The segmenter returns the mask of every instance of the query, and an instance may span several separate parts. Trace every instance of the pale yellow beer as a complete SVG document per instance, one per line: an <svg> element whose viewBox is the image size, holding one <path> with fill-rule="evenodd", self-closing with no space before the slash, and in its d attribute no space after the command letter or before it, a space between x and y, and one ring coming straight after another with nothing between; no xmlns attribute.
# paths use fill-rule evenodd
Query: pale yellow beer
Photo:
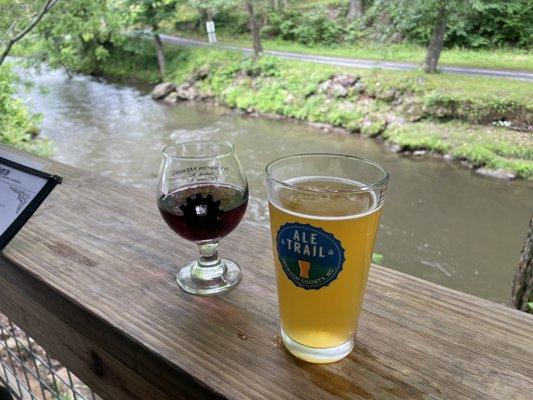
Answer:
<svg viewBox="0 0 533 400"><path fill-rule="evenodd" d="M345 357L352 349L361 311L388 175L382 168L371 162L354 157L331 155L302 155L279 160L272 163L267 169L269 188L269 207L282 338L289 351L298 357L311 362L331 362ZM369 183L357 181L358 164L362 165L360 173Z"/></svg>
<svg viewBox="0 0 533 400"><path fill-rule="evenodd" d="M281 190L278 205L269 202L271 226L274 243L280 226L288 222L296 222L319 227L333 234L341 243L345 250L345 262L339 276L330 284L317 290L306 290L295 285L282 270L276 248L274 255L281 323L284 331L290 338L305 346L320 348L326 348L341 345L354 336L359 317L380 215L380 208L373 207L375 202L370 194L357 194L348 199L344 196L329 196L328 201L322 202L315 197L289 193ZM332 180L328 181L302 178L298 183L299 186L318 189L332 187L347 189L351 187L356 188L360 185L346 181ZM301 274L306 275L309 264L301 261Z"/></svg>

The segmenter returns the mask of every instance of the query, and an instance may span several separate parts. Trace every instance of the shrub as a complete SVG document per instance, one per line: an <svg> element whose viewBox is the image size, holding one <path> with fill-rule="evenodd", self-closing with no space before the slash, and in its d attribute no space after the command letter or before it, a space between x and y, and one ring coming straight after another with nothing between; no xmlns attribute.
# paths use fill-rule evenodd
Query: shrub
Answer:
<svg viewBox="0 0 533 400"><path fill-rule="evenodd" d="M330 45L338 42L342 40L344 34L344 30L340 24L328 18L324 9L320 8L312 12L303 14L294 11L278 12L273 12L269 13L267 18L268 24L263 27L261 32L264 37L276 37L285 40L298 42L305 45L321 44Z"/></svg>
<svg viewBox="0 0 533 400"><path fill-rule="evenodd" d="M51 146L49 142L33 138L33 134L37 132L37 125L41 116L31 115L21 101L13 97L15 91L14 86L16 78L11 72L8 67L4 65L0 69L0 142L28 151L36 153L40 155L46 156L51 154Z"/></svg>
<svg viewBox="0 0 533 400"><path fill-rule="evenodd" d="M511 46L530 48L533 41L533 3L529 0L512 0L506 1L484 0L471 0L450 2L451 9L445 43L447 47L489 48ZM417 44L426 45L433 31L434 19L438 9L434 1L429 0L424 1L401 0L392 2L387 0L375 0L365 14L365 24L369 27L368 32L372 38L386 41L398 38Z"/></svg>

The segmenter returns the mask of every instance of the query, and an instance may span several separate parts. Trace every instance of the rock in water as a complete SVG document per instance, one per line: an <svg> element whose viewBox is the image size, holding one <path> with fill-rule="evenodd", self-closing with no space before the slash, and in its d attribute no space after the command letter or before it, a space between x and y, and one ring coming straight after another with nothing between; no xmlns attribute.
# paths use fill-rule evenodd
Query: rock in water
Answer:
<svg viewBox="0 0 533 400"><path fill-rule="evenodd" d="M172 92L165 96L163 100L163 101L168 103L172 103L173 104L178 102L179 100L177 92Z"/></svg>
<svg viewBox="0 0 533 400"><path fill-rule="evenodd" d="M191 86L188 84L184 84L176 88L177 98L180 100L193 100L199 96L199 92L195 86Z"/></svg>
<svg viewBox="0 0 533 400"><path fill-rule="evenodd" d="M165 97L176 89L175 85L173 83L169 82L164 82L155 86L151 94L151 95L154 100L158 100L163 98Z"/></svg>
<svg viewBox="0 0 533 400"><path fill-rule="evenodd" d="M507 170L501 169L492 169L483 167L478 169L475 172L481 175L499 179L510 180L516 179L516 173Z"/></svg>
<svg viewBox="0 0 533 400"><path fill-rule="evenodd" d="M462 160L459 162L462 167L469 169L473 169L474 167L474 166L470 161L464 160Z"/></svg>
<svg viewBox="0 0 533 400"><path fill-rule="evenodd" d="M393 153L398 153L402 151L402 147L400 145L396 144L392 144L388 146L388 150Z"/></svg>

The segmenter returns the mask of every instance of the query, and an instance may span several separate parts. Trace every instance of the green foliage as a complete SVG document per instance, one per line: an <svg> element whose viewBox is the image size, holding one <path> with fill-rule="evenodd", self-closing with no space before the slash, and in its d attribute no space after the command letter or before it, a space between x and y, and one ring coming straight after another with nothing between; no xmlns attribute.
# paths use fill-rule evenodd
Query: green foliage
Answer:
<svg viewBox="0 0 533 400"><path fill-rule="evenodd" d="M49 64L53 67L62 67L70 71L97 73L100 64L104 62L109 54L109 48L123 40L123 28L125 21L120 7L124 6L121 1L111 2L104 0L72 0L68 1L61 1L51 13L41 23L36 29L42 42L42 53Z"/></svg>
<svg viewBox="0 0 533 400"><path fill-rule="evenodd" d="M480 48L508 46L530 47L533 42L533 3L529 0L512 0L508 1L494 0L454 0L446 2L450 12L446 42L447 47L457 46L473 48ZM432 32L435 17L441 0L376 0L367 11L365 17L365 25L370 28L366 32L374 38L382 40L401 40L405 38L412 43L427 44Z"/></svg>
<svg viewBox="0 0 533 400"><path fill-rule="evenodd" d="M218 33L222 32L227 34L234 35L249 33L248 21L249 17L242 6L245 3L241 0L188 0L178 2L175 16L170 20L174 29L193 29L197 32L203 35L206 33L205 23L208 18L208 14L212 16L216 23L216 29Z"/></svg>
<svg viewBox="0 0 533 400"><path fill-rule="evenodd" d="M22 102L14 97L16 77L9 70L8 66L3 65L0 69L0 142L18 148L45 156L50 155L52 151L50 143L46 141L32 138L38 130L37 126L41 117L30 114Z"/></svg>
<svg viewBox="0 0 533 400"><path fill-rule="evenodd" d="M383 123L378 121L376 122L370 122L366 124L363 125L360 130L363 135L370 137L374 137L379 135L384 129L385 128Z"/></svg>
<svg viewBox="0 0 533 400"><path fill-rule="evenodd" d="M495 47L506 45L521 47L530 47L533 41L533 2L526 0L498 1L492 0L470 0L456 13L451 17L450 28L447 38L447 43L463 47L480 48Z"/></svg>
<svg viewBox="0 0 533 400"><path fill-rule="evenodd" d="M24 0L0 0L0 66L4 62L6 57L12 52L13 46L28 34L49 10L53 9L55 2L48 0L38 0L34 1Z"/></svg>
<svg viewBox="0 0 533 400"><path fill-rule="evenodd" d="M375 0L366 2L366 11L362 20L351 23L345 18L347 11L347 1L297 2L286 10L265 10L263 19L266 23L261 31L264 38L283 40L308 46L313 45L351 45L365 41L365 48L369 45L399 43L425 46L428 42L435 24L435 19L441 0ZM451 0L446 2L450 12L445 44L447 48L457 47L474 49L507 47L530 48L533 41L533 3L529 0ZM202 12L201 3L213 3L214 17L218 33L236 35L248 33L247 16L241 7L216 7L218 0L203 2L199 0L189 0L199 11L190 20L185 20L181 17L174 19L180 22L174 27L178 29L194 26L198 33L204 33L205 12Z"/></svg>
<svg viewBox="0 0 533 400"><path fill-rule="evenodd" d="M241 63L239 69L247 75L251 77L255 77L259 76L270 77L279 76L279 67L276 63L276 58L267 56L259 58L259 60L255 60L252 58L245 58Z"/></svg>
<svg viewBox="0 0 533 400"><path fill-rule="evenodd" d="M157 31L163 22L174 17L176 8L179 0L126 0L126 5L129 6L129 17L131 22L141 27L148 27L156 31Z"/></svg>
<svg viewBox="0 0 533 400"><path fill-rule="evenodd" d="M31 1L33 0L0 0L0 32L7 32L9 27L15 22L22 23L24 19L28 19L42 8L45 3L45 0ZM14 26L10 32L12 32L18 26Z"/></svg>
<svg viewBox="0 0 533 400"><path fill-rule="evenodd" d="M243 34L247 34L250 32L248 24L249 20L248 14L242 8L233 8L231 9L223 8L212 14L216 25L216 30L218 35L223 34L234 36ZM206 14L204 10L200 9L189 9L189 18L184 18L183 14L180 14L179 17L174 20L174 28L180 30L193 28L195 32L201 34L202 36L206 34L205 21L206 23ZM184 7L182 5L180 9Z"/></svg>
<svg viewBox="0 0 533 400"><path fill-rule="evenodd" d="M98 66L98 71L92 71L93 75L96 72L105 76L109 76L120 81L132 83L136 82L149 83L156 83L160 81L160 75L158 71L158 65L153 42L148 40L141 36L134 36L126 39L121 43L110 47L108 56L105 61Z"/></svg>
<svg viewBox="0 0 533 400"><path fill-rule="evenodd" d="M220 12L232 10L238 6L243 2L240 0L186 0L189 6L197 9L207 13L216 14Z"/></svg>
<svg viewBox="0 0 533 400"><path fill-rule="evenodd" d="M338 24L326 16L325 10L320 8L312 12L303 14L295 11L272 12L267 16L268 24L262 28L262 36L270 38L277 37L289 41L294 41L305 45L322 44L329 45L342 41L345 30Z"/></svg>

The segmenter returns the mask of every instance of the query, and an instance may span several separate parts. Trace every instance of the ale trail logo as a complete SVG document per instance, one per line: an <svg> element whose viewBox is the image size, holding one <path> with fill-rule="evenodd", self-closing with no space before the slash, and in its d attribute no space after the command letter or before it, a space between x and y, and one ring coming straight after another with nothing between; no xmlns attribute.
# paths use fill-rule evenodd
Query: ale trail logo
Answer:
<svg viewBox="0 0 533 400"><path fill-rule="evenodd" d="M308 224L288 223L280 227L277 234L277 250L283 271L294 284L307 290L312 289L316 290L328 285L336 279L341 270L345 260L344 251L339 240L332 234Z"/></svg>

